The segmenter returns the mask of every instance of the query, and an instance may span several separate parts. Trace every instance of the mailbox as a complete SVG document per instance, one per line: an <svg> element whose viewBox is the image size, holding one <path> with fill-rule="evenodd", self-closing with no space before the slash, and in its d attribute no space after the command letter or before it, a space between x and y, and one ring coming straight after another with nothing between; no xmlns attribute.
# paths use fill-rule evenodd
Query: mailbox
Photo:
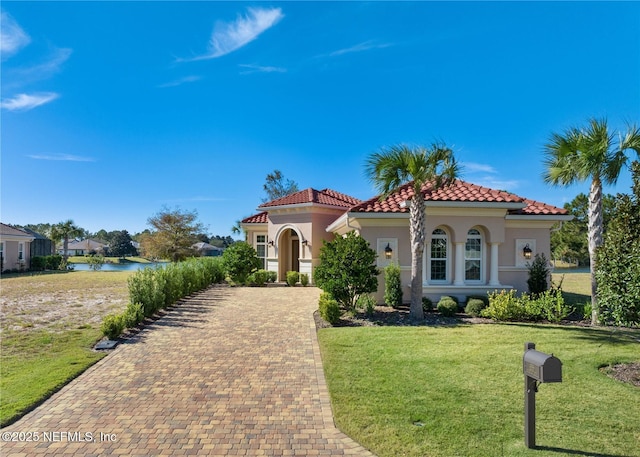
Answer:
<svg viewBox="0 0 640 457"><path fill-rule="evenodd" d="M547 354L533 349L529 349L524 353L523 360L523 370L524 374L542 383L558 382L562 382L562 364L560 360L552 355Z"/></svg>

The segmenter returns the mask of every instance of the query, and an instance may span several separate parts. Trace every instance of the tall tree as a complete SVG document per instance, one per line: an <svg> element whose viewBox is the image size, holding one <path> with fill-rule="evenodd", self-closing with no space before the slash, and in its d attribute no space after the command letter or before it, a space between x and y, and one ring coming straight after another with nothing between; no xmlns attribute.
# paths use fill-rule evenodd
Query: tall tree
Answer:
<svg viewBox="0 0 640 457"><path fill-rule="evenodd" d="M632 174L633 178L632 195L618 195L615 215L611 221L609 229L604 236L604 242L597 252L598 260L596 274L598 282L598 297L601 315L601 321L617 325L632 326L640 326L640 162L636 161L632 165Z"/></svg>
<svg viewBox="0 0 640 457"><path fill-rule="evenodd" d="M123 258L128 255L136 255L138 250L133 246L131 237L127 230L122 230L120 231L115 231L113 235L109 244L109 253L110 255Z"/></svg>
<svg viewBox="0 0 640 457"><path fill-rule="evenodd" d="M61 241L63 241L63 258L65 262L68 260L68 249L69 239L78 237L83 235L85 231L74 224L73 220L69 219L69 220L61 222L52 226L50 231L49 236L56 244Z"/></svg>
<svg viewBox="0 0 640 457"><path fill-rule="evenodd" d="M380 193L380 200L384 199L407 183L411 183L412 194L409 207L410 217L410 241L412 257L411 280L411 294L410 317L416 319L424 319L424 314L422 304L422 263L425 240L425 193L431 193L449 185L458 176L460 169L452 150L443 144L433 144L429 147L411 147L404 145L393 146L372 154L368 157L365 170L366 174Z"/></svg>
<svg viewBox="0 0 640 457"><path fill-rule="evenodd" d="M585 193L580 193L570 202L564 204L564 208L568 211L570 215L574 216L573 220L561 223L551 234L551 251L555 259L577 261L579 265L589 265L588 236L588 197ZM603 233L606 233L608 224L614 213L616 198L610 194L605 194L602 199L603 205Z"/></svg>
<svg viewBox="0 0 640 457"><path fill-rule="evenodd" d="M603 226L602 193L603 184L615 184L627 159L625 152L630 149L640 153L640 129L634 126L629 126L625 134L610 132L605 119L590 119L584 128L573 127L562 133L552 133L549 142L544 146L545 156L545 164L544 181L550 184L568 186L578 182L590 181L588 220L588 244L590 261L592 310L592 325L596 325L598 321L596 266L596 250L602 243Z"/></svg>
<svg viewBox="0 0 640 457"><path fill-rule="evenodd" d="M141 241L146 256L163 259L167 259L175 262L183 260L195 254L191 246L198 241L197 235L204 232L205 228L197 219L198 216L196 211L183 211L177 208L172 210L165 207L159 213L148 219L148 223L153 229L151 234L144 236Z"/></svg>
<svg viewBox="0 0 640 457"><path fill-rule="evenodd" d="M273 200L286 196L299 191L297 183L288 179L286 181L280 170L274 170L273 173L267 174L266 181L263 188L267 195L267 197L262 199L263 202L267 202Z"/></svg>

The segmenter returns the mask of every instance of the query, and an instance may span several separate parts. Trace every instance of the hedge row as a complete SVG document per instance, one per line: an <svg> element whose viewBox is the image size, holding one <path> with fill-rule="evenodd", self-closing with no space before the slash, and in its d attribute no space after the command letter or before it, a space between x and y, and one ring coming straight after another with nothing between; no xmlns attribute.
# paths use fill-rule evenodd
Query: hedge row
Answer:
<svg viewBox="0 0 640 457"><path fill-rule="evenodd" d="M145 268L133 274L128 280L130 303L126 311L120 314L106 316L102 325L103 334L111 339L117 338L124 329L134 327L146 317L151 316L161 309L173 304L182 298L204 289L212 284L224 282L225 274L219 258L202 257L188 260L183 262L170 264L162 268Z"/></svg>

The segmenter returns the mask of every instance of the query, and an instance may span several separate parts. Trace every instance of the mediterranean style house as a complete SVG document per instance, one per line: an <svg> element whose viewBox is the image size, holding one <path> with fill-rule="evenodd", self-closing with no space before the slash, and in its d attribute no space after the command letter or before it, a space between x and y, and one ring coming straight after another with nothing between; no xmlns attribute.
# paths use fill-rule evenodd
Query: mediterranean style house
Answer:
<svg viewBox="0 0 640 457"><path fill-rule="evenodd" d="M455 296L462 300L471 295L484 295L489 291L507 289L527 290L528 264L535 255L544 253L550 259L550 232L555 223L572 219L566 210L518 196L508 192L490 189L457 179L448 187L434 191L429 183L420 189L426 204L426 240L423 261L423 295L435 300L444 295ZM279 281L284 281L288 270L308 274L311 281L323 242L353 231L363 237L378 254L377 263L380 270L393 261L401 267L405 301L409 301L411 253L409 238L409 202L414 193L410 182L385 199L374 198L362 201L329 189L317 190L310 188L266 203L257 208L260 212L241 221L248 242L256 249L265 269L277 272ZM383 300L384 280L381 274L376 297L379 303Z"/></svg>

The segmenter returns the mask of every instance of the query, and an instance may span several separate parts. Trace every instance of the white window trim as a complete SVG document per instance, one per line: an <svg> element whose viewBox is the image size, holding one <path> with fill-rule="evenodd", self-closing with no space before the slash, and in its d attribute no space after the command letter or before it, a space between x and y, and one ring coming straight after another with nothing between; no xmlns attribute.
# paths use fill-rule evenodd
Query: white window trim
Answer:
<svg viewBox="0 0 640 457"><path fill-rule="evenodd" d="M450 235L444 227L436 227L432 232L428 234L428 242L425 247L426 249L426 253L423 267L424 275L423 282L433 285L444 285L451 284L452 271L451 268L452 264L451 260L452 250L452 246L450 240ZM444 231L445 235L435 235L439 238L443 237L446 241L446 255L445 259L446 264L445 268L446 278L445 280L431 280L431 241L434 237L433 232L439 229Z"/></svg>
<svg viewBox="0 0 640 457"><path fill-rule="evenodd" d="M25 251L24 253L25 247L25 243L23 242L18 242L18 254L17 254L19 263L20 262L24 262L25 260Z"/></svg>
<svg viewBox="0 0 640 457"><path fill-rule="evenodd" d="M463 269L465 276L464 280L465 284L486 284L485 276L486 278L486 246L483 231L476 227L472 227L467 233L467 236L465 240L464 259L463 258L464 265ZM480 279L476 280L470 280L466 279L466 262L469 260L479 260L474 258L467 258L466 247L466 243L469 238L479 239L481 252L480 253ZM479 235L475 235L469 236L469 231L474 230L479 231Z"/></svg>
<svg viewBox="0 0 640 457"><path fill-rule="evenodd" d="M259 245L264 246L264 257L258 255L258 258L261 259L263 265L262 269L267 269L268 249L268 237L267 233L254 233L254 246L257 253ZM264 242L258 240L258 238L264 236Z"/></svg>

